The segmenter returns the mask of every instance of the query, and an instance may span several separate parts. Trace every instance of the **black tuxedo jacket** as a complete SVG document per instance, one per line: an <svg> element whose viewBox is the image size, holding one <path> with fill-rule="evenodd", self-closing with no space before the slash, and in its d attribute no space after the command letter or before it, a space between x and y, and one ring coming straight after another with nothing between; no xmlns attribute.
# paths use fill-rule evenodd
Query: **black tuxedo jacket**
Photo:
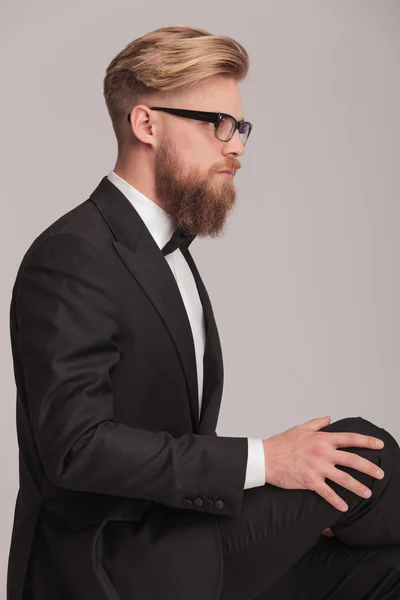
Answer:
<svg viewBox="0 0 400 600"><path fill-rule="evenodd" d="M237 517L241 511L247 459L247 439L215 435L223 387L223 364L220 343L210 299L188 248L183 251L195 279L203 307L207 328L204 361L204 388L200 420L194 344L189 320L175 279L164 256L130 201L105 176L89 198L54 222L36 238L22 259L13 288L10 311L10 329L17 394L17 421L20 485L17 497L8 566L7 600L63 600L119 600L118 594L101 563L104 547L103 532L109 522L122 520L137 523L142 533L159 509L165 518L155 538L132 558L131 570L139 591L131 600L217 600L221 578L222 553L216 516ZM184 514L196 522L197 529L173 527L172 516ZM171 569L176 569L176 577L171 577Z"/></svg>

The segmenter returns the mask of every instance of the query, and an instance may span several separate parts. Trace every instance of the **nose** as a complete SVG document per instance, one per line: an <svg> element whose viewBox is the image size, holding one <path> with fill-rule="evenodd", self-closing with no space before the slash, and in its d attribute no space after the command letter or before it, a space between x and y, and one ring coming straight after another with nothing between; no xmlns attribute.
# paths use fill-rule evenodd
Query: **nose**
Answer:
<svg viewBox="0 0 400 600"><path fill-rule="evenodd" d="M240 137L239 131L237 129L231 139L223 144L222 153L225 156L230 154L234 154L237 156L242 156L245 152L245 147Z"/></svg>

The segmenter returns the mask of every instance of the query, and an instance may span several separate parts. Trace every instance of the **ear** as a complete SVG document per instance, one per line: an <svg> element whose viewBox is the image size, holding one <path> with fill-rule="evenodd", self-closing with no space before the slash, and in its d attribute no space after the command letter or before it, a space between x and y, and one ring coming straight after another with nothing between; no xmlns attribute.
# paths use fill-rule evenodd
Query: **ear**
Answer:
<svg viewBox="0 0 400 600"><path fill-rule="evenodd" d="M143 104L139 104L133 108L130 114L130 125L133 133L137 139L144 143L155 145L155 137L158 131L157 122L157 115L147 106Z"/></svg>

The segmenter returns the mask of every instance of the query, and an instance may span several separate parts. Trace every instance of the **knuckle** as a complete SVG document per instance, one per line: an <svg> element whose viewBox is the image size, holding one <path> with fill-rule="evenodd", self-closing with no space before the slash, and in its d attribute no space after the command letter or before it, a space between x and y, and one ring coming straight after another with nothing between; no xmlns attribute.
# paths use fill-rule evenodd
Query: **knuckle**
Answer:
<svg viewBox="0 0 400 600"><path fill-rule="evenodd" d="M353 478L349 475L346 473L344 473L340 476L339 481L340 485L344 486L342 487L347 487L351 485L353 481Z"/></svg>
<svg viewBox="0 0 400 600"><path fill-rule="evenodd" d="M340 500L336 493L329 487L328 487L323 491L322 490L321 494L327 502L334 506L340 504Z"/></svg>
<svg viewBox="0 0 400 600"><path fill-rule="evenodd" d="M336 493L330 488L328 486L327 492L326 490L326 495L329 500L334 501L337 497Z"/></svg>
<svg viewBox="0 0 400 600"><path fill-rule="evenodd" d="M317 457L324 457L326 452L325 446L320 443L318 443L314 445L312 449L312 454Z"/></svg>
<svg viewBox="0 0 400 600"><path fill-rule="evenodd" d="M360 471L370 475L374 477L376 474L377 469L377 465L370 461L360 459L359 463L358 463L356 468Z"/></svg>
<svg viewBox="0 0 400 600"><path fill-rule="evenodd" d="M351 446L355 446L360 442L360 438L359 434L355 433L350 433L348 439L349 445Z"/></svg>
<svg viewBox="0 0 400 600"><path fill-rule="evenodd" d="M311 485L310 487L311 481L311 477L307 475L304 475L303 478L303 485L308 489L310 489Z"/></svg>
<svg viewBox="0 0 400 600"><path fill-rule="evenodd" d="M348 466L356 470L362 471L364 468L366 463L364 459L358 455L356 454L351 454L348 458Z"/></svg>
<svg viewBox="0 0 400 600"><path fill-rule="evenodd" d="M304 476L303 481L304 485L309 489L314 489L315 487L314 483L315 485L314 476L310 473L306 473Z"/></svg>
<svg viewBox="0 0 400 600"><path fill-rule="evenodd" d="M311 476L315 473L318 467L317 465L317 461L316 461L312 459L308 459L307 463L307 473Z"/></svg>
<svg viewBox="0 0 400 600"><path fill-rule="evenodd" d="M334 440L334 433L326 432L317 432L316 435L313 440L315 446L316 445L322 445L322 447L325 447Z"/></svg>

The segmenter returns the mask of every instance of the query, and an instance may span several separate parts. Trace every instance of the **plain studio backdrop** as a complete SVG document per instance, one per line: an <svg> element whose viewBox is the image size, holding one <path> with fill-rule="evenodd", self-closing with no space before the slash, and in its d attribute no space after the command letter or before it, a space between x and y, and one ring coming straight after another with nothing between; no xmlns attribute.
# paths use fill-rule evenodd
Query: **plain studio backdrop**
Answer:
<svg viewBox="0 0 400 600"><path fill-rule="evenodd" d="M245 118L255 124L235 180L239 198L220 239L196 239L190 248L209 292L219 329L224 359L225 382L217 434L266 438L312 418L330 415L333 421L349 416L362 416L391 432L400 441L400 274L399 270L400 180L400 0L285 0L236 2L205 0L198 4L180 0L151 2L82 0L65 3L51 0L0 0L1 129L1 206L2 212L0 326L1 376L1 473L0 598L5 598L5 579L13 514L18 485L18 453L15 419L15 388L9 332L9 305L17 268L31 241L59 216L84 201L115 164L117 145L102 94L102 82L108 62L130 41L163 25L178 24L196 26L240 40L250 54L249 77L240 85Z"/></svg>

